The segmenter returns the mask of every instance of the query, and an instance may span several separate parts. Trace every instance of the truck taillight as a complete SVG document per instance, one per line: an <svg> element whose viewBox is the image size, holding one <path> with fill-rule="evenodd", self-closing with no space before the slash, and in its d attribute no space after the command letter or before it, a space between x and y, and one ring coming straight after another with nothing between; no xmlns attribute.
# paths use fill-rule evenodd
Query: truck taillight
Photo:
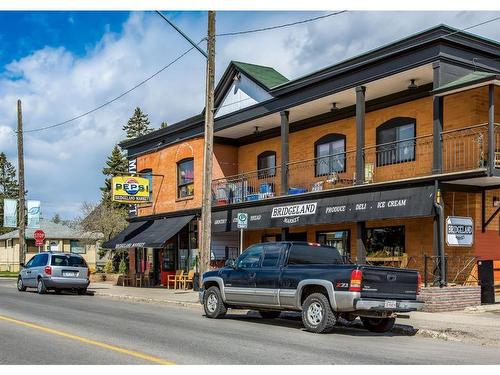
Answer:
<svg viewBox="0 0 500 375"><path fill-rule="evenodd" d="M417 295L420 294L421 286L422 282L422 278L420 272L417 272Z"/></svg>
<svg viewBox="0 0 500 375"><path fill-rule="evenodd" d="M50 276L52 273L52 268L50 266L46 266L44 269L45 274Z"/></svg>
<svg viewBox="0 0 500 375"><path fill-rule="evenodd" d="M351 277L349 289L350 292L360 292L361 290L362 276L362 271L358 269L356 269L351 272Z"/></svg>

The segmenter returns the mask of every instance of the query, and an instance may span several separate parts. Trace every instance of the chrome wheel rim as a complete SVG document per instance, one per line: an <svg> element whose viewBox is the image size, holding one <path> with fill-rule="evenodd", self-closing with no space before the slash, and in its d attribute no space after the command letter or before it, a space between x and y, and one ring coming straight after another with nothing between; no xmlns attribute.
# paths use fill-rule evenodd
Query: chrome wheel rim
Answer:
<svg viewBox="0 0 500 375"><path fill-rule="evenodd" d="M309 322L313 325L317 325L320 324L323 319L323 309L322 305L318 302L313 302L309 307L307 311L307 318Z"/></svg>
<svg viewBox="0 0 500 375"><path fill-rule="evenodd" d="M37 291L40 292L42 291L42 281L39 281L37 285Z"/></svg>
<svg viewBox="0 0 500 375"><path fill-rule="evenodd" d="M21 278L19 278L18 283L18 289L22 289L23 287L23 283Z"/></svg>
<svg viewBox="0 0 500 375"><path fill-rule="evenodd" d="M207 307L208 311L212 313L216 310L218 301L217 296L214 294L210 294L207 299Z"/></svg>

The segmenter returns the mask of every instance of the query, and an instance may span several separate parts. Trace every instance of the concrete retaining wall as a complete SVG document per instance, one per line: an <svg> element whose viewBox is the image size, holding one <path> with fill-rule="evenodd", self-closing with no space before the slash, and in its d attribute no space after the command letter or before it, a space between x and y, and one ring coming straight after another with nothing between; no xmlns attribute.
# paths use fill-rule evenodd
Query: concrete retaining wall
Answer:
<svg viewBox="0 0 500 375"><path fill-rule="evenodd" d="M445 287L441 288L437 287L426 287L422 288L418 299L425 301L423 311L430 312L435 312L461 310L470 306L476 306L481 304L481 296L480 294L481 290L479 286L456 286L452 287Z"/></svg>

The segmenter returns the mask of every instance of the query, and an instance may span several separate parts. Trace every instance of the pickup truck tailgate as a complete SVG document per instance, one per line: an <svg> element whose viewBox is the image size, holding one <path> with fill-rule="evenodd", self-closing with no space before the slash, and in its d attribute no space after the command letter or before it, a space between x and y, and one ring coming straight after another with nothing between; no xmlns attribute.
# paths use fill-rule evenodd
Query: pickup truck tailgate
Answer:
<svg viewBox="0 0 500 375"><path fill-rule="evenodd" d="M410 270L385 267L362 266L361 268L362 272L361 297L364 298L403 299L410 300L416 299L417 294L418 272L414 270Z"/></svg>

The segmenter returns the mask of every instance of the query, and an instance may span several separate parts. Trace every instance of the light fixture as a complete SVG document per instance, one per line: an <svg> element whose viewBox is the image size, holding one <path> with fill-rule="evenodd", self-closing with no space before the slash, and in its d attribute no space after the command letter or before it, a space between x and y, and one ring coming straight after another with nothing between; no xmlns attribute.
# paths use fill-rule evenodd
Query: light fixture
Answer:
<svg viewBox="0 0 500 375"><path fill-rule="evenodd" d="M254 135L256 135L260 134L260 130L258 126L255 126Z"/></svg>
<svg viewBox="0 0 500 375"><path fill-rule="evenodd" d="M339 109L336 102L333 102L331 106L331 107L330 111L333 112L335 112L339 110L340 108Z"/></svg>
<svg viewBox="0 0 500 375"><path fill-rule="evenodd" d="M408 90L413 90L418 88L418 85L415 84L415 79L411 79L410 82L410 84L408 86Z"/></svg>

